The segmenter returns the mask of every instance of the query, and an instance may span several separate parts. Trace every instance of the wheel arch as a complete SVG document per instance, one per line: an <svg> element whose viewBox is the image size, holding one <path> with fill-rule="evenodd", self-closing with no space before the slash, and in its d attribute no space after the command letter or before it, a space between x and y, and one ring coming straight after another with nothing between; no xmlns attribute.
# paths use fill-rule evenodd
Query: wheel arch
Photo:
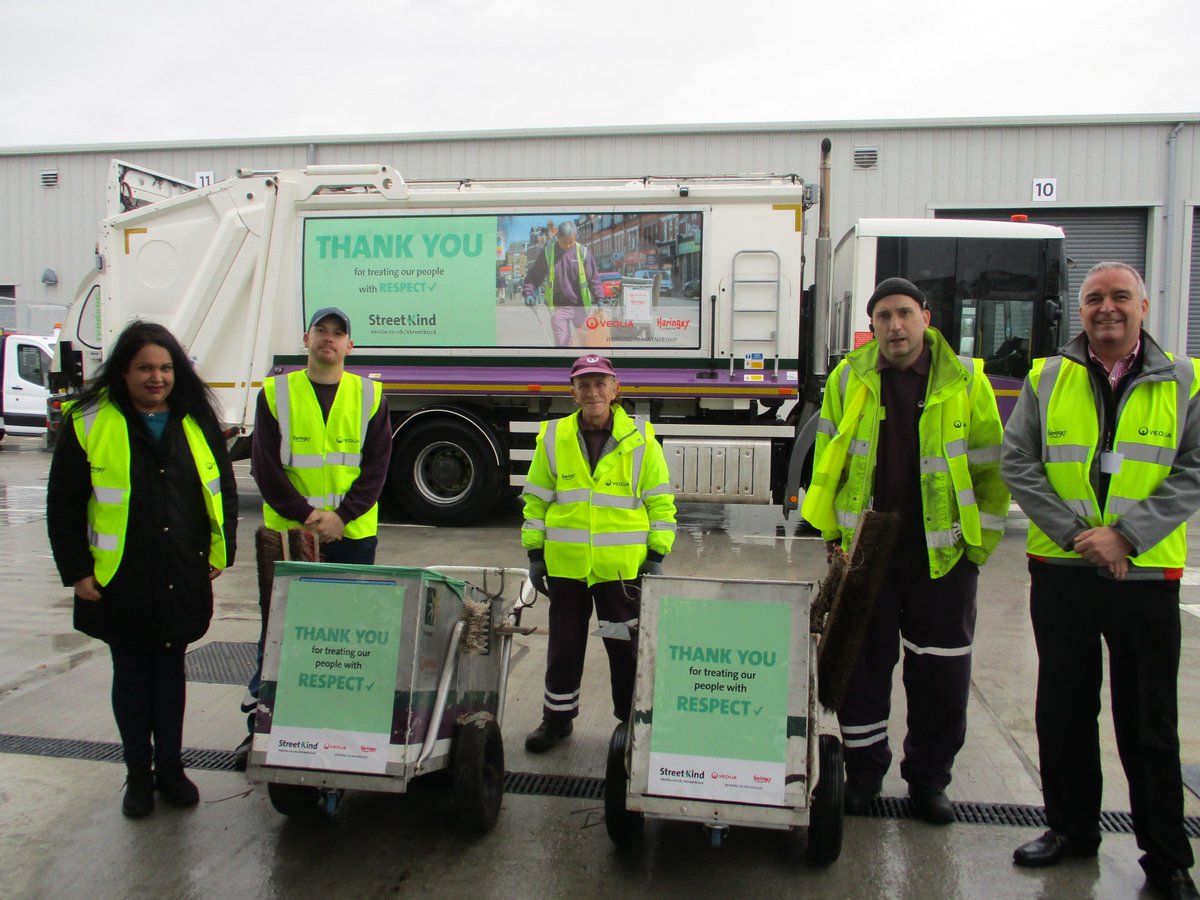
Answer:
<svg viewBox="0 0 1200 900"><path fill-rule="evenodd" d="M441 419L469 424L482 436L490 450L497 466L502 467L509 465L508 445L498 430L482 410L464 406L445 404L438 404L421 408L408 414L393 428L392 437L393 447L402 441L408 432L418 425Z"/></svg>

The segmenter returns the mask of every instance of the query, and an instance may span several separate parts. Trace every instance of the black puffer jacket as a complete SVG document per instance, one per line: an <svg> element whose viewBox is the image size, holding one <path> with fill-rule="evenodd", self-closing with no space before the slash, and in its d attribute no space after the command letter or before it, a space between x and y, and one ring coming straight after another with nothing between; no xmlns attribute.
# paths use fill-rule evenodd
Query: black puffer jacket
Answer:
<svg viewBox="0 0 1200 900"><path fill-rule="evenodd" d="M200 480L183 430L181 411L174 409L157 445L140 418L129 420L131 489L127 534L120 566L109 584L100 588L101 598L97 603L75 598L74 620L76 629L122 648L141 649L195 641L207 632L213 609L212 585L208 576L209 526ZM89 550L86 508L92 490L88 460L70 420L60 431L50 471L47 505L48 530L52 551L65 586L93 574L93 561ZM233 564L238 506L234 476L224 441L212 426L203 428L220 470L227 566Z"/></svg>

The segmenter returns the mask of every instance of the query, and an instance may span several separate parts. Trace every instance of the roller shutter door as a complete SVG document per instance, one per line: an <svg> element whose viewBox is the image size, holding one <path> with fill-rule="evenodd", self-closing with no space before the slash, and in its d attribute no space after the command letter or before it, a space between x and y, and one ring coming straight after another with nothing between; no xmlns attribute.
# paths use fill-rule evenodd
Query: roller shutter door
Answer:
<svg viewBox="0 0 1200 900"><path fill-rule="evenodd" d="M1194 208L1191 223L1191 239L1190 274L1188 287L1187 354L1193 357L1200 357L1200 208Z"/></svg>
<svg viewBox="0 0 1200 900"><path fill-rule="evenodd" d="M1068 337L1082 329L1078 313L1078 292L1087 273L1094 264L1103 260L1126 262L1144 275L1146 268L1147 209L1143 208L1086 208L1026 212L1030 222L1060 226L1065 231L1067 255L1075 264L1068 272L1070 295L1066 303L1069 314ZM940 210L935 213L938 218L958 218L1008 220L1017 209L974 210ZM1197 340L1200 340L1200 321L1196 321ZM1200 304L1200 297L1194 289L1191 296ZM1193 284L1197 277L1193 268ZM1197 250L1193 246L1193 260Z"/></svg>

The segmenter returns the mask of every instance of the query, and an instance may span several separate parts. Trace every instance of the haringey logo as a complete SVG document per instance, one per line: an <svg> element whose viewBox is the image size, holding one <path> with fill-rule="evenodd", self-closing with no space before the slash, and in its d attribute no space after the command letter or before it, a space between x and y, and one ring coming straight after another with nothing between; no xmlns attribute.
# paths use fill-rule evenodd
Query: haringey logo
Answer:
<svg viewBox="0 0 1200 900"><path fill-rule="evenodd" d="M768 784L772 781L772 777L758 775L754 775L753 780L757 783L764 784Z"/></svg>
<svg viewBox="0 0 1200 900"><path fill-rule="evenodd" d="M1047 437L1050 438L1055 438L1055 439L1064 437L1067 433L1066 429L1052 429L1047 431Z"/></svg>
<svg viewBox="0 0 1200 900"><path fill-rule="evenodd" d="M102 473L106 471L105 467L98 466L93 463L90 467L90 471L94 474Z"/></svg>

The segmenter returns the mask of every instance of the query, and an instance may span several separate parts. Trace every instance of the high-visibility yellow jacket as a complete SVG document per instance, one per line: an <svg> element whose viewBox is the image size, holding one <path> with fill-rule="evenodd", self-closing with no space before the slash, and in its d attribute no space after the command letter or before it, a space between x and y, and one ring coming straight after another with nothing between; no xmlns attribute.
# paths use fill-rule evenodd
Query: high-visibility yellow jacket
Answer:
<svg viewBox="0 0 1200 900"><path fill-rule="evenodd" d="M1027 381L1037 402L1042 429L1042 466L1052 492L1088 527L1113 526L1160 489L1175 465L1190 402L1200 388L1200 371L1195 360L1163 354L1170 365L1155 365L1148 346L1141 371L1134 376L1119 404L1109 466L1110 479L1106 498L1101 508L1092 472L1102 449L1101 413L1093 390L1092 377L1086 365L1063 356L1035 360ZM1186 515L1166 535L1131 558L1130 563L1142 570L1184 569L1187 561ZM1071 549L1064 549L1031 518L1026 551L1035 556L1068 560L1082 558Z"/></svg>
<svg viewBox="0 0 1200 900"><path fill-rule="evenodd" d="M66 404L64 411L73 423L76 437L87 456L91 472L92 494L87 505L90 551L94 561L94 576L100 586L108 585L120 566L127 539L131 483L130 466L131 453L128 428L124 414L105 397L81 414L70 415L74 403ZM209 564L222 570L226 564L226 550L220 473L212 451L198 423L189 414L182 419L182 427L203 488L203 498L210 525Z"/></svg>
<svg viewBox="0 0 1200 900"><path fill-rule="evenodd" d="M544 549L547 569L550 576L597 582L635 579L649 549L666 556L674 545L675 505L664 455L648 422L639 428L621 407L614 406L612 435L593 472L579 428L579 412L542 424L523 494L525 520L522 527L522 544L526 550Z"/></svg>
<svg viewBox="0 0 1200 900"><path fill-rule="evenodd" d="M982 566L1003 536L1010 497L999 475L1002 426L993 390L982 370L982 361L957 357L937 329L927 328L924 339L932 354L924 408L918 423L922 508L931 578L945 576L965 552L971 562ZM878 342L872 341L842 359L827 381L815 447L813 478L802 505L802 516L820 530L827 541L839 540L848 549L862 511L871 507L881 418Z"/></svg>
<svg viewBox="0 0 1200 900"><path fill-rule="evenodd" d="M369 421L379 408L382 394L375 382L347 372L343 373L327 422L323 419L319 401L305 370L298 370L285 375L265 379L263 389L269 410L278 422L281 436L280 460L289 481L315 510L336 510L361 473L362 452ZM375 536L378 524L378 504L374 504L365 514L345 524L344 536L350 540ZM302 524L288 519L264 502L264 523L269 528L282 531Z"/></svg>
<svg viewBox="0 0 1200 900"><path fill-rule="evenodd" d="M584 251L581 245L577 243L574 245L578 267L578 279L580 294L581 307L588 308L592 307L592 297L586 274ZM547 305L551 307L555 306L554 294L556 277L555 266L555 249L557 245L553 240L547 246L545 250L545 259L547 267L545 297Z"/></svg>

